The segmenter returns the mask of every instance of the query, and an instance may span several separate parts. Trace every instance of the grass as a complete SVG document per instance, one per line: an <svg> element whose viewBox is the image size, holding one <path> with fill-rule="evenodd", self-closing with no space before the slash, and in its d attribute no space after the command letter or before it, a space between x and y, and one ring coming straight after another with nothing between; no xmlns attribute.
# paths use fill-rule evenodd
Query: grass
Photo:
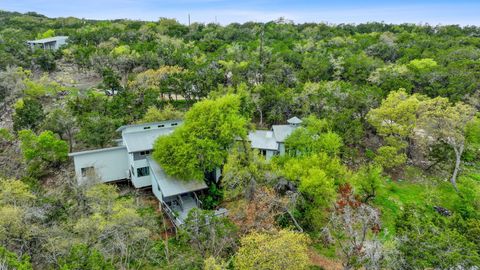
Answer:
<svg viewBox="0 0 480 270"><path fill-rule="evenodd" d="M411 181L410 178L407 180L397 181L387 180L385 181L373 203L381 212L381 217L384 229L386 229L386 239L390 238L395 235L395 222L405 207L419 207L427 209L426 214L434 214L433 206L441 206L451 210L455 207L455 203L461 198L455 191L450 183L433 178L426 178L421 181L417 181L418 179Z"/></svg>

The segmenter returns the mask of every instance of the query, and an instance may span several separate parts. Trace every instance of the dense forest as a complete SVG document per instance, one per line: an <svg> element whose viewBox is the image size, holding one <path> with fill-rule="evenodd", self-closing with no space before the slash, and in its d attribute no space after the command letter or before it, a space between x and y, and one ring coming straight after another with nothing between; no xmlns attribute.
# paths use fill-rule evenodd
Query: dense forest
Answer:
<svg viewBox="0 0 480 270"><path fill-rule="evenodd" d="M444 26L375 23L334 25L319 23L296 24L283 18L270 22L221 25L194 23L185 26L172 19L162 18L155 22L124 20L103 21L72 18L49 18L33 12L24 14L0 11L0 269L438 269L477 269L480 264L480 117L480 27L448 25ZM169 174L185 179L204 179L217 168L223 169L220 182L208 181L209 189L202 195L203 209L192 210L183 229L174 232L148 190L135 190L127 183L77 185L69 152L113 146L119 135L115 130L122 125L182 118L185 122L170 135L156 140L153 156ZM267 160L245 143L248 130L268 129L274 124L282 124L295 115L304 121L286 140L286 155ZM58 50L30 49L25 41L53 36L69 36L68 44ZM228 217L214 217L212 209L228 208Z"/></svg>

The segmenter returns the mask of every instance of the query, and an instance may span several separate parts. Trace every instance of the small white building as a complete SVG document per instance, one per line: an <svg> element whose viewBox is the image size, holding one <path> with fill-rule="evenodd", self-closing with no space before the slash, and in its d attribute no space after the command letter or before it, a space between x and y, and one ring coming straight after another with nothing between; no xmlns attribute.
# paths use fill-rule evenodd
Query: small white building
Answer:
<svg viewBox="0 0 480 270"><path fill-rule="evenodd" d="M254 149L258 149L262 155L266 157L267 160L269 160L275 155L285 155L285 141L288 136L302 123L302 120L296 117L294 117L287 120L288 124L286 125L273 125L271 130L261 130L249 131L248 138L251 143L251 147Z"/></svg>
<svg viewBox="0 0 480 270"><path fill-rule="evenodd" d="M53 37L36 40L32 40L26 42L31 47L32 51L35 48L40 48L46 50L57 50L62 46L66 44L68 39L68 36L57 36Z"/></svg>
<svg viewBox="0 0 480 270"><path fill-rule="evenodd" d="M79 152L69 154L74 160L75 171L78 183L82 184L88 181L99 181L105 183L129 179L136 188L151 187L154 194L159 201L161 206L177 226L182 225L190 209L201 206L196 193L207 188L206 182L195 180L188 181L177 179L166 174L161 167L150 157L153 150L153 144L158 137L170 134L182 122L178 120L167 121L123 126L117 129L122 138L118 141L119 145L115 147Z"/></svg>

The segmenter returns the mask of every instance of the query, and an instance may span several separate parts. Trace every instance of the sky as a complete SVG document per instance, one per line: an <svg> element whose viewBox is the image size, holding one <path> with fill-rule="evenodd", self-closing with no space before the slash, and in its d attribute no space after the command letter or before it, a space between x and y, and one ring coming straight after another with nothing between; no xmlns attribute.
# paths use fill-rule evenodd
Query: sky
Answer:
<svg viewBox="0 0 480 270"><path fill-rule="evenodd" d="M0 10L24 12L33 11L51 17L66 17L71 16L90 19L117 19L122 18L148 20L154 21L161 17L174 18L183 23L188 23L188 15L190 14L191 22L217 22L221 24L236 22L241 23L249 21L266 22L283 17L298 23L308 22L345 23L358 23L376 21L383 21L387 23L428 23L434 25L441 24L480 25L480 0L425 0L421 1L405 0L382 0L332 0L328 1L320 0L298 0L294 1L280 0L238 0L234 1L226 0L0 0Z"/></svg>

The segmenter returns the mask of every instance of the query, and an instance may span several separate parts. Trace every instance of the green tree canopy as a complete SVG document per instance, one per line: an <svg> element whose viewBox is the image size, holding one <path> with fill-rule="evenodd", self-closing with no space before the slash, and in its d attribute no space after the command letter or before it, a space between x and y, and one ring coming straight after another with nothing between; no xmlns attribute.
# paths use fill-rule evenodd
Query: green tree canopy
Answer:
<svg viewBox="0 0 480 270"><path fill-rule="evenodd" d="M235 256L234 263L235 269L244 270L257 269L262 270L273 269L277 270L298 269L307 269L309 265L309 260L307 252L307 245L309 241L308 237L303 234L294 232L287 230L282 230L275 233L259 233L255 232L245 236L240 240L241 246Z"/></svg>
<svg viewBox="0 0 480 270"><path fill-rule="evenodd" d="M214 100L205 100L197 103L186 113L184 123L174 131L171 135L159 137L155 143L154 148L153 157L160 164L167 174L176 176L185 179L203 179L204 173L213 171L223 165L227 157L228 151L237 138L245 138L247 131L247 125L248 121L246 117L240 113L241 107L241 102L238 96L234 95L228 95Z"/></svg>
<svg viewBox="0 0 480 270"><path fill-rule="evenodd" d="M22 145L20 145L24 159L28 166L31 174L43 174L47 168L52 166L56 166L67 160L68 150L68 146L66 142L60 139L58 139L52 131L45 131L38 135L35 135L33 131L29 130L23 130L18 134Z"/></svg>

